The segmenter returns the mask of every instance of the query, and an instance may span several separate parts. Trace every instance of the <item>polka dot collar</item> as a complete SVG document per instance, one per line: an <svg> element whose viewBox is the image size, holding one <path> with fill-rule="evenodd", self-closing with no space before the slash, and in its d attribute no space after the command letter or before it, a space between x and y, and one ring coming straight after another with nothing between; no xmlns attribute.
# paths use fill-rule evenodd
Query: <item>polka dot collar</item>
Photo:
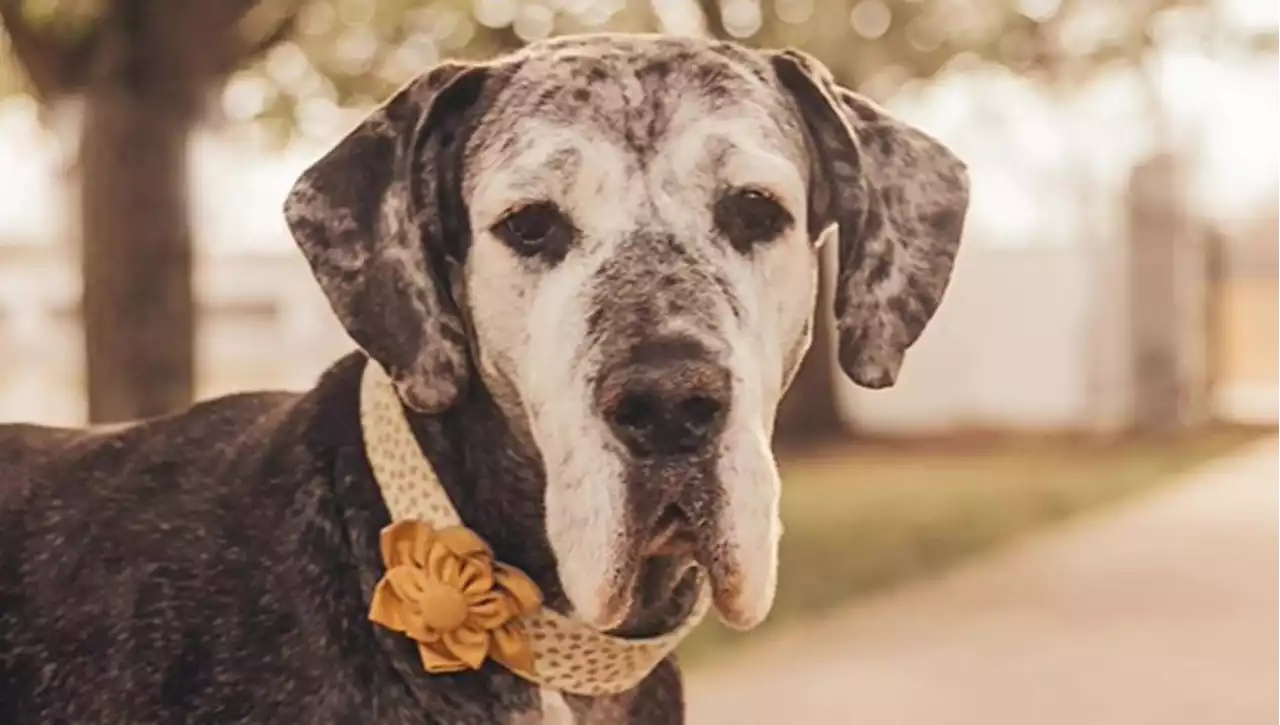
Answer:
<svg viewBox="0 0 1280 725"><path fill-rule="evenodd" d="M672 632L654 638L630 639L606 635L579 621L541 606L515 620L533 654L533 667L508 667L515 673L543 687L579 695L596 696L626 692L640 683L706 615L710 606L709 592L704 578L698 600L687 619ZM380 365L370 359L363 374L360 399L360 413L366 455L393 523L415 521L443 531L463 524L429 463L418 446L390 380ZM422 637L432 637L435 633L428 631Z"/></svg>

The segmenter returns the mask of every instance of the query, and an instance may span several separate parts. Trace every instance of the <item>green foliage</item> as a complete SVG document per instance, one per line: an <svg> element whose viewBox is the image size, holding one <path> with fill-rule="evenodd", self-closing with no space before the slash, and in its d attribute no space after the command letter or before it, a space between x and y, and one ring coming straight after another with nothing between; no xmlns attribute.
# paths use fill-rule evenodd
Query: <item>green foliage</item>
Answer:
<svg viewBox="0 0 1280 725"><path fill-rule="evenodd" d="M1114 63L1138 63L1159 37L1160 24L1177 15L1183 26L1203 20L1209 0L1135 0L1118 4L1112 0L688 0L683 14L669 10L681 3L652 3L647 0L386 0L375 5L364 0L316 0L308 4L292 42L284 44L260 65L241 72L239 82L258 88L259 101L231 109L233 117L268 119L289 130L319 106L366 106L443 57L485 58L543 36L597 29L638 31L701 32L762 46L803 48L826 62L842 82L883 98L910 81L933 78L953 64L994 62L1024 73L1080 78ZM704 23L688 25L689 12Z"/></svg>
<svg viewBox="0 0 1280 725"><path fill-rule="evenodd" d="M19 0L21 12L33 28L65 38L75 38L89 33L101 17L105 0Z"/></svg>
<svg viewBox="0 0 1280 725"><path fill-rule="evenodd" d="M791 45L802 47L822 59L843 83L886 96L908 81L932 78L952 64L996 63L1025 74L1086 76L1117 62L1138 63L1154 43L1156 27L1173 13L1203 15L1209 0L1136 0L1120 3L1109 0L820 0L772 0L773 15L765 14L749 40L770 46ZM721 0L722 9L741 4L741 0Z"/></svg>
<svg viewBox="0 0 1280 725"><path fill-rule="evenodd" d="M883 98L910 81L932 78L953 65L994 62L1028 74L1045 74L1056 80L1080 80L1115 63L1140 63L1150 48L1172 34L1201 43L1216 26L1208 0L806 0L379 0L199 0L205 3L237 3L248 8L238 28L249 47L270 38L271 49L255 55L232 77L221 108L234 121L256 121L271 125L282 138L337 108L367 106L444 57L484 58L548 35L595 30L702 32L764 46L793 46L807 50L827 63L842 82ZM0 0L17 6L33 32L69 40L91 32L112 0ZM12 65L0 68L0 93L22 89ZM1242 40L1265 51L1276 46L1274 34ZM274 39L270 33L281 27L289 31Z"/></svg>
<svg viewBox="0 0 1280 725"><path fill-rule="evenodd" d="M0 0L0 4L4 4L5 20L0 22L0 27L8 25L10 16L23 19L31 31L54 39L58 42L71 44L81 40L91 32L101 13L103 0ZM14 56L10 32L2 32L0 36L0 97L21 93L34 93L27 76Z"/></svg>
<svg viewBox="0 0 1280 725"><path fill-rule="evenodd" d="M310 120L340 107L369 106L386 96L409 79L445 58L481 59L518 48L526 42L555 34L593 30L658 31L647 4L601 1L542 3L525 0L378 0L312 0L302 11L293 37L270 52L261 63L245 69L233 79L226 110L235 120L255 120L269 125L280 135L300 126L305 130Z"/></svg>

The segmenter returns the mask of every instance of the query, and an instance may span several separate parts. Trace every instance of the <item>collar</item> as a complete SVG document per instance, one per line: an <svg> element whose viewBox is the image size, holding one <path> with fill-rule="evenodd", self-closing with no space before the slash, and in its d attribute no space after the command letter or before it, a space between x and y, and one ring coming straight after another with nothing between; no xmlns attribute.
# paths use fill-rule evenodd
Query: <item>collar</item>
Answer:
<svg viewBox="0 0 1280 725"><path fill-rule="evenodd" d="M382 533L382 553L387 572L375 589L369 619L417 640L425 670L436 673L477 669L489 658L539 686L579 695L596 696L622 693L638 685L706 615L711 601L704 574L698 599L688 618L669 634L635 640L604 634L586 624L542 606L537 588L522 572L495 561L487 545L465 527L415 438L393 386L381 366L369 358L361 381L360 416L366 454L392 522Z"/></svg>

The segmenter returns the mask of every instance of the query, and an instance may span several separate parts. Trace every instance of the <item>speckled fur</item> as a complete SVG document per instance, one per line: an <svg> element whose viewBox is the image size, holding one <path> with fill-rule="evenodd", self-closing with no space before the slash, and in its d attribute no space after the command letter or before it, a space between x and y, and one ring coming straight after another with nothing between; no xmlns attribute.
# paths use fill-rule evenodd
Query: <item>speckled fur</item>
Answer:
<svg viewBox="0 0 1280 725"><path fill-rule="evenodd" d="M0 426L0 724L25 725L64 723L265 723L469 725L542 721L538 689L494 665L469 676L426 676L410 640L375 628L366 618L369 593L382 572L376 537L389 520L363 454L356 407L361 360L356 354L338 363L306 394L261 393L228 397L198 405L186 412L104 434L16 425ZM416 433L462 516L494 546L498 558L525 569L547 588L552 603L564 604L554 585L554 564L539 525L537 466L526 458L488 397L478 389L438 418L414 417ZM632 693L612 699L566 698L579 723L627 721L592 713L650 713L635 723L678 723L682 696L670 662Z"/></svg>
<svg viewBox="0 0 1280 725"><path fill-rule="evenodd" d="M817 241L838 223L841 266L836 308L842 366L862 385L887 386L942 297L958 244L968 197L963 165L940 144L837 85L814 60L795 52L770 53L702 40L609 35L569 37L541 43L485 65L446 63L409 84L302 176L285 207L290 226L337 315L354 340L391 373L421 444L466 523L492 544L499 559L528 571L557 611L607 618L587 595L607 572L627 569L627 538L672 500L693 514L722 615L748 625L767 613L774 587L778 479L767 441L776 405L809 341ZM78 431L16 425L0 427L0 723L350 723L531 724L567 709L574 724L673 725L683 721L681 684L674 661L665 662L631 694L600 699L552 696L490 664L478 673L427 676L409 640L376 628L365 619L369 595L381 572L376 537L388 518L362 451L356 401L362 356L354 353L331 368L310 392L234 395L121 429ZM673 330L702 346L732 373L735 398L720 454L683 461L629 461L616 455L582 396L637 343ZM547 267L515 262L486 228L520 194L560 196L589 234ZM743 177L771 185L798 221L782 240L746 256L734 251L711 228L705 203L717 187ZM612 631L626 635L669 631L693 601L682 568L660 560L634 582ZM616 529L623 544L591 545Z"/></svg>

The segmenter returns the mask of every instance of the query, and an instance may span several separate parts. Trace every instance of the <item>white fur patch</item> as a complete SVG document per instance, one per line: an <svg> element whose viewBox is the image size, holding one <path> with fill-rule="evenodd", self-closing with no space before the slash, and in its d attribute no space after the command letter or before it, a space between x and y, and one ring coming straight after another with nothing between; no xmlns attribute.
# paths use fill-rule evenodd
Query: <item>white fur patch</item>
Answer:
<svg viewBox="0 0 1280 725"><path fill-rule="evenodd" d="M546 510L547 535L558 561L561 584L579 616L604 627L616 624L619 613L605 610L613 598L626 518L627 491L623 483L623 463L611 448L607 425L594 413L587 378L594 361L580 352L586 328L583 287L592 270L588 264L566 262L548 276L530 309L530 339L520 366L519 384L533 436L542 452L547 473Z"/></svg>
<svg viewBox="0 0 1280 725"><path fill-rule="evenodd" d="M718 472L724 487L723 519L719 522L728 568L738 573L732 601L724 601L722 592L716 592L721 618L734 627L749 628L763 620L771 608L776 588L777 548L781 534L780 509L781 482L770 444L777 407L799 359L787 360L788 354L803 337L815 304L817 264L802 231L805 218L800 214L794 231L759 253L745 270L734 265L735 287L754 290L753 303L746 308L743 323L736 328L729 347L735 379L734 398L722 444Z"/></svg>
<svg viewBox="0 0 1280 725"><path fill-rule="evenodd" d="M567 703L562 693L558 691L546 688L540 688L542 718L541 725L575 725L576 718Z"/></svg>

